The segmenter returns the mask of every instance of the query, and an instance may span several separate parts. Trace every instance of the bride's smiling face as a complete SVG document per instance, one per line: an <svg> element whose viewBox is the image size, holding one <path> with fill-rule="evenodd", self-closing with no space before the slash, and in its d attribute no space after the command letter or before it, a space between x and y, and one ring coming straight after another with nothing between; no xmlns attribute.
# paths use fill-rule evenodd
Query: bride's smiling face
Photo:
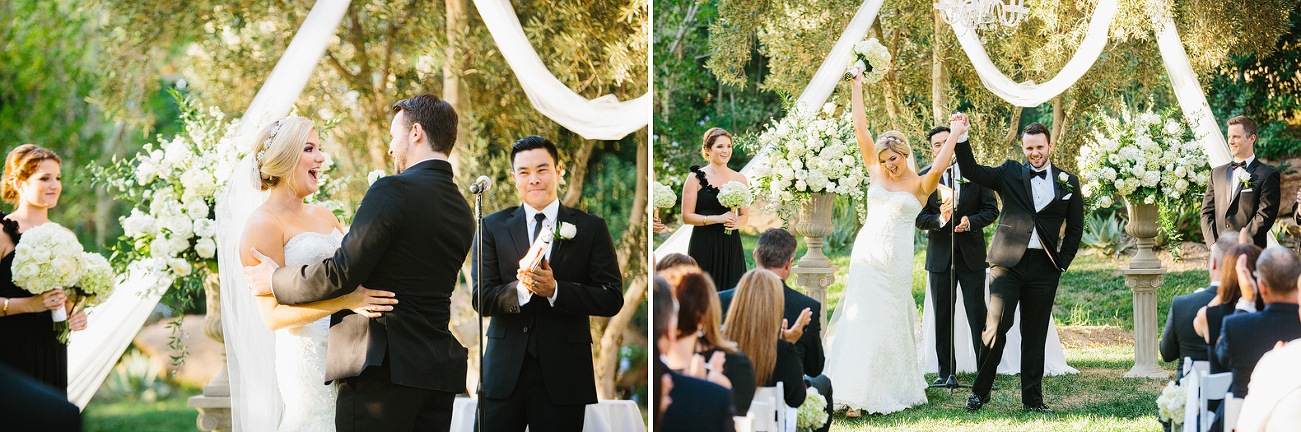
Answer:
<svg viewBox="0 0 1301 432"><path fill-rule="evenodd" d="M907 162L907 158L900 154L892 150L884 150L878 154L878 161L882 169L892 178L899 178L906 166Z"/></svg>
<svg viewBox="0 0 1301 432"><path fill-rule="evenodd" d="M303 144L295 170L294 180L297 184L296 190L304 197L319 191L319 177L322 165L326 159L325 154L321 152L319 137L314 129L309 133L307 141Z"/></svg>

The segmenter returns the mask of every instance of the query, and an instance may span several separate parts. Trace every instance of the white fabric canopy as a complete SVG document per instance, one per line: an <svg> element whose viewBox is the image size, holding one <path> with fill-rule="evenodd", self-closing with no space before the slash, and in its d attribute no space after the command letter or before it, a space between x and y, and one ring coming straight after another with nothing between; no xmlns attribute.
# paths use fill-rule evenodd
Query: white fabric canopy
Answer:
<svg viewBox="0 0 1301 432"><path fill-rule="evenodd" d="M1226 164L1231 161L1225 138L1206 100L1204 92L1190 63L1174 24L1168 13L1159 14L1154 11L1153 20L1158 44L1169 78L1185 119L1191 125L1194 132L1202 141L1204 150L1212 167Z"/></svg>
<svg viewBox="0 0 1301 432"><path fill-rule="evenodd" d="M634 100L621 102L613 95L606 95L590 100L575 93L550 73L539 57L525 34L517 16L508 0L474 0L475 6L493 37L498 49L507 61L534 108L552 120L586 139L599 140L616 140L647 126L651 113L651 96L649 92Z"/></svg>

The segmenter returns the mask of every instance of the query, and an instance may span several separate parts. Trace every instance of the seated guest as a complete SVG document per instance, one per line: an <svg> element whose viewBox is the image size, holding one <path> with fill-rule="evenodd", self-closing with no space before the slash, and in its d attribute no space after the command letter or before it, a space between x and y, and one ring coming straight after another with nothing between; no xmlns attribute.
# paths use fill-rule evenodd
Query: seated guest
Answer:
<svg viewBox="0 0 1301 432"><path fill-rule="evenodd" d="M695 260L689 256L681 253L671 253L666 255L655 264L655 272L657 273L680 266L698 266Z"/></svg>
<svg viewBox="0 0 1301 432"><path fill-rule="evenodd" d="M755 385L759 387L771 387L782 381L784 389L784 399L787 405L797 408L805 400L806 388L803 382L803 368L800 357L793 343L779 338L784 303L780 279L769 270L755 269L744 274L739 281L723 327L723 336L736 342L742 352L748 353L755 372Z"/></svg>
<svg viewBox="0 0 1301 432"><path fill-rule="evenodd" d="M39 431L61 432L82 430L82 418L77 406L68 401L63 392L0 362L0 404L0 430Z"/></svg>
<svg viewBox="0 0 1301 432"><path fill-rule="evenodd" d="M678 370L686 369L696 356L709 360L721 353L724 359L723 373L730 382L735 412L747 413L755 392L755 372L748 357L737 349L737 344L723 337L720 329L721 313L715 288L709 276L696 266L680 266L658 273L672 288L679 306L674 354L668 357L667 364L671 369Z"/></svg>
<svg viewBox="0 0 1301 432"><path fill-rule="evenodd" d="M787 286L785 281L790 274L797 245L796 240L790 233L783 229L769 229L760 236L753 252L756 267L770 271L781 279L784 304L783 317L786 321L788 328L783 328L782 338L794 344L801 356L804 368L804 374L813 377L819 376L824 368L825 358L821 338L821 303ZM725 312L729 308L736 289L729 289L719 293L722 308Z"/></svg>
<svg viewBox="0 0 1301 432"><path fill-rule="evenodd" d="M1238 244L1237 233L1223 234L1211 247L1208 268L1210 283L1209 287L1199 289L1193 293L1174 297L1160 342L1160 352L1163 362L1178 361L1176 371L1183 371L1183 357L1190 357L1195 361L1208 361L1208 345L1205 339L1195 333L1193 322L1198 311L1212 301L1218 293L1223 260L1226 252Z"/></svg>
<svg viewBox="0 0 1301 432"><path fill-rule="evenodd" d="M1208 360L1210 373L1220 373L1230 371L1220 364L1214 352L1215 344L1218 339L1224 317L1233 314L1237 311L1236 307L1242 297L1242 293L1238 279L1238 273L1235 269L1239 260L1244 260L1249 272L1254 272L1261 249L1252 244L1240 244L1227 252L1224 259L1224 270L1220 275L1220 284L1216 297L1206 306L1200 309L1194 323L1197 334L1203 337L1208 344Z"/></svg>
<svg viewBox="0 0 1301 432"><path fill-rule="evenodd" d="M653 329L656 338L655 353L656 384L661 393L659 397L654 398L655 431L694 432L730 432L735 430L730 392L723 386L697 378L676 373L666 367L661 359L670 355L675 348L675 338L678 310L668 283L657 275L654 279L653 304Z"/></svg>
<svg viewBox="0 0 1301 432"><path fill-rule="evenodd" d="M1301 387L1301 371L1298 367L1301 363L1301 339L1296 339L1265 354L1257 364L1249 384L1249 394L1244 400L1236 427L1238 432L1260 432L1293 431L1301 430Z"/></svg>
<svg viewBox="0 0 1301 432"><path fill-rule="evenodd" d="M1298 308L1296 294L1298 277L1301 273L1301 261L1289 248L1274 246L1263 251L1257 261L1259 280L1255 281L1242 264L1238 266L1238 277L1244 285L1256 285L1252 288L1266 303L1265 307L1258 313L1238 313L1224 318L1220 337L1214 348L1219 363L1233 372L1233 382L1231 390L1236 398L1248 396L1248 385L1257 362L1264 354L1274 348L1278 342L1291 340L1301 337L1301 322L1298 318Z"/></svg>

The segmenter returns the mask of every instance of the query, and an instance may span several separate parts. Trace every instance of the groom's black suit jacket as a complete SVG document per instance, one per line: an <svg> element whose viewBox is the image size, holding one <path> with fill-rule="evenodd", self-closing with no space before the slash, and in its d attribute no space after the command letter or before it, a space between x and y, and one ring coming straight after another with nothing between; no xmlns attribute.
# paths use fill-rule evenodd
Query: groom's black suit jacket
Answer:
<svg viewBox="0 0 1301 432"><path fill-rule="evenodd" d="M962 217L967 216L970 226L967 231L953 235L954 245L960 252L967 270L985 270L986 246L983 229L996 220L999 210L993 191L977 184L969 182L959 186L958 204L947 224L941 227L940 196L938 189L931 194L921 213L916 217L915 224L918 229L929 230L925 268L930 272L944 272L948 270L950 258L950 229L961 221ZM925 174L932 168L928 167L920 173Z"/></svg>
<svg viewBox="0 0 1301 432"><path fill-rule="evenodd" d="M1220 234L1235 233L1245 227L1254 244L1262 248L1267 245L1267 238L1280 210L1280 175L1274 168L1262 163L1258 157L1244 168L1250 176L1250 188L1240 183L1236 191L1229 190L1232 183L1229 178L1230 168L1229 163L1216 167L1212 170L1205 193L1201 213L1201 226L1205 240L1208 244L1216 241Z"/></svg>
<svg viewBox="0 0 1301 432"><path fill-rule="evenodd" d="M956 144L955 151L963 177L997 192L1002 198L1001 217L987 257L987 263L1008 268L1016 266L1020 261L1035 230L1041 234L1040 241L1051 260L1062 272L1066 271L1077 253L1083 230L1083 202L1077 177L1052 165L1049 175L1054 189L1054 199L1040 211L1036 211L1030 179L1032 171L1028 163L1019 163L1009 160L999 167L980 166L975 159L969 141ZM1061 174L1066 174L1069 191L1058 181ZM1059 247L1058 238L1065 222L1065 234Z"/></svg>
<svg viewBox="0 0 1301 432"><path fill-rule="evenodd" d="M273 275L272 286L278 303L296 305L338 297L352 292L358 285L394 292L399 303L381 317L373 320L346 310L332 315L325 378L331 380L358 376L368 366L381 365L387 351L393 384L454 393L464 393L468 351L449 332L450 301L461 267L473 241L474 223L471 209L453 181L452 165L442 159L421 162L397 174L379 179L369 189L358 208L353 224L333 257L314 265L278 269Z"/></svg>
<svg viewBox="0 0 1301 432"><path fill-rule="evenodd" d="M519 260L527 253L531 243L526 226L526 211L521 207L514 207L491 214L483 219L482 268L474 294L475 309L492 318L487 331L483 389L485 397L499 399L510 397L521 372L530 338L533 338L549 396L555 404L589 404L597 402L592 361L589 316L614 316L623 307L622 280L615 250L605 221L599 217L561 205L557 214L558 222L574 224L577 234L573 239L553 242L549 264L557 284L554 308L544 296L536 295L524 306L519 305L517 272ZM477 303L482 294L483 306ZM479 251L471 259L478 259Z"/></svg>

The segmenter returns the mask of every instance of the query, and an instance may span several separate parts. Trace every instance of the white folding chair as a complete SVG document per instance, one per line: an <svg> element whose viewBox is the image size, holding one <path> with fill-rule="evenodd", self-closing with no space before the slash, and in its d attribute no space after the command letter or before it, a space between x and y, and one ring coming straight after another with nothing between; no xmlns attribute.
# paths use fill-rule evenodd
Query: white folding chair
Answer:
<svg viewBox="0 0 1301 432"><path fill-rule="evenodd" d="M745 418L749 419L751 430L755 432L775 432L772 412L772 405L766 400L760 400L756 398L751 404L748 412Z"/></svg>
<svg viewBox="0 0 1301 432"><path fill-rule="evenodd" d="M1198 432L1206 432L1209 428L1214 419L1214 413L1207 410L1207 405L1210 400L1223 400L1232 382L1232 372L1227 372L1215 374L1210 374L1200 370L1198 379L1200 388L1198 405L1199 409L1199 419Z"/></svg>
<svg viewBox="0 0 1301 432"><path fill-rule="evenodd" d="M1234 397L1232 393L1228 393L1225 398L1225 415L1223 424L1224 430L1231 431L1235 429L1242 407L1244 398Z"/></svg>
<svg viewBox="0 0 1301 432"><path fill-rule="evenodd" d="M733 416L735 432L755 432L754 428L755 424L753 417L747 414L746 416Z"/></svg>
<svg viewBox="0 0 1301 432"><path fill-rule="evenodd" d="M765 402L767 407L766 412L761 412L762 416L756 416L756 423L766 423L770 425L765 429L774 432L784 432L785 403L782 391L781 382L777 382L777 386L771 387L761 387L756 389L754 400L755 403L762 401ZM755 412L754 406L752 402L751 412Z"/></svg>

